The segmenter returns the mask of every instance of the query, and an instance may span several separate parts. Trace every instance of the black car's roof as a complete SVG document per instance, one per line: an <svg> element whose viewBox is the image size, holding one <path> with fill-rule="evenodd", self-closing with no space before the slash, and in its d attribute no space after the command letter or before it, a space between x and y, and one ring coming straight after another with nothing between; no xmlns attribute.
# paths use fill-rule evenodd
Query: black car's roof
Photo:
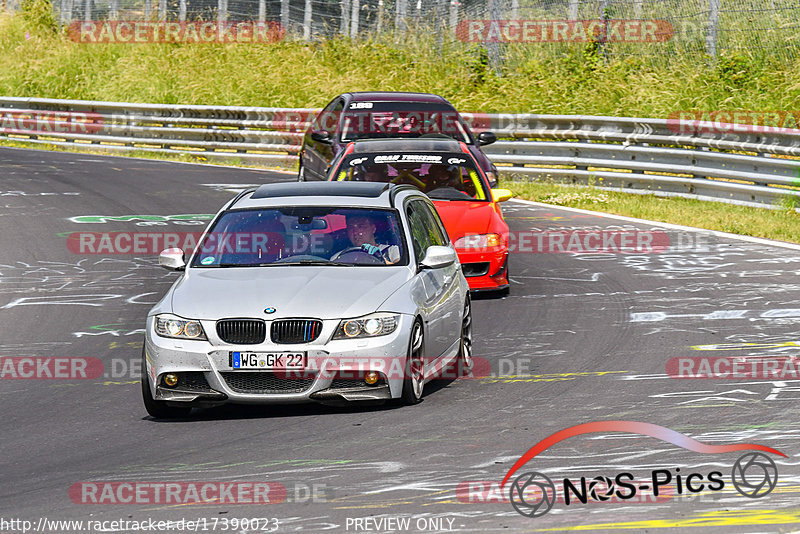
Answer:
<svg viewBox="0 0 800 534"><path fill-rule="evenodd" d="M394 153L411 151L420 152L451 152L463 154L464 153L459 142L449 137L444 137L440 138L370 139L355 141L353 153L377 153L381 152Z"/></svg>
<svg viewBox="0 0 800 534"><path fill-rule="evenodd" d="M297 182L270 184L264 184L257 189L250 198L255 199L301 196L332 196L376 198L391 188L391 184L370 182Z"/></svg>
<svg viewBox="0 0 800 534"><path fill-rule="evenodd" d="M442 97L438 95L426 93L406 92L351 92L352 101L383 101L418 102L441 103L449 104L449 102Z"/></svg>

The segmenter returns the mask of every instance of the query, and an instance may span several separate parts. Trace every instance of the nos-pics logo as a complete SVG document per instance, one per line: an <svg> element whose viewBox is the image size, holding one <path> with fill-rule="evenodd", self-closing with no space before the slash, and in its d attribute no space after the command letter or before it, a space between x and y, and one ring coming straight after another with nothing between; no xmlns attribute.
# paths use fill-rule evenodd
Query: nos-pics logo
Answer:
<svg viewBox="0 0 800 534"><path fill-rule="evenodd" d="M532 518L540 517L548 513L558 499L566 505L585 504L590 500L624 502L648 492L657 499L661 495L682 495L710 491L720 491L727 485L723 471L697 472L681 472L680 468L652 470L649 477L635 479L632 473L622 472L607 476L599 476L589 479L582 477L577 480L565 478L558 484L544 474L536 471L527 471L515 477L509 485L509 500L516 511L524 516ZM559 442L574 436L593 433L622 432L638 434L656 438L694 452L705 454L719 454L742 451L747 451L734 462L729 477L730 482L741 495L751 498L759 498L768 495L776 487L778 475L777 466L767 453L787 457L782 452L763 445L753 444L709 445L667 428L654 424L629 421L600 421L573 426L551 435L530 448L510 469L501 483L502 488L528 462L540 453Z"/></svg>

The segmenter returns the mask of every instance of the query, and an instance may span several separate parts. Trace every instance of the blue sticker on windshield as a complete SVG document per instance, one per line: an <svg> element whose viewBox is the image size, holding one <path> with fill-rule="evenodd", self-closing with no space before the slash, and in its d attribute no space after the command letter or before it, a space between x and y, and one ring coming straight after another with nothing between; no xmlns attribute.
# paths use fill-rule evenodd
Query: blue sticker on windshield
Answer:
<svg viewBox="0 0 800 534"><path fill-rule="evenodd" d="M214 260L214 258L210 256L209 257L203 258L200 263L203 265L208 265L213 264Z"/></svg>

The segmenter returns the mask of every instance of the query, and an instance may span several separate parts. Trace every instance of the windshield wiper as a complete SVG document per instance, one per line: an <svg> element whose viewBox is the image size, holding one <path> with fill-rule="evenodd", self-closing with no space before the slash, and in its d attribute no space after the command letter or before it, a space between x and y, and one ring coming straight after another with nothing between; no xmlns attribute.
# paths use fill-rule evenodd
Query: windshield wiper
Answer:
<svg viewBox="0 0 800 534"><path fill-rule="evenodd" d="M286 262L275 262L263 264L260 264L260 266L286 266L309 265L352 266L351 264L342 263L336 262L329 260L296 260L298 261Z"/></svg>

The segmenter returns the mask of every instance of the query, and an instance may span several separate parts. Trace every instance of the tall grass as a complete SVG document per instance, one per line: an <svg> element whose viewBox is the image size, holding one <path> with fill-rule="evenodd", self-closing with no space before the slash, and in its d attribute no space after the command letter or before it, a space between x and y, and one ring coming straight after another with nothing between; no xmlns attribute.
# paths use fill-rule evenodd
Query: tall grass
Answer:
<svg viewBox="0 0 800 534"><path fill-rule="evenodd" d="M464 111L557 113L663 117L676 110L699 109L793 110L800 99L800 63L773 63L768 57L724 56L712 64L701 54L674 55L670 61L653 62L645 57L612 53L607 61L599 61L584 46L514 45L504 49L504 62L498 73L489 63L486 52L480 46L442 39L420 30L398 42L389 34L355 42L343 38L309 43L290 40L276 44L79 44L70 41L48 21L29 16L0 15L0 95L168 103L301 107L320 107L336 94L349 90L408 90L440 93Z"/></svg>

